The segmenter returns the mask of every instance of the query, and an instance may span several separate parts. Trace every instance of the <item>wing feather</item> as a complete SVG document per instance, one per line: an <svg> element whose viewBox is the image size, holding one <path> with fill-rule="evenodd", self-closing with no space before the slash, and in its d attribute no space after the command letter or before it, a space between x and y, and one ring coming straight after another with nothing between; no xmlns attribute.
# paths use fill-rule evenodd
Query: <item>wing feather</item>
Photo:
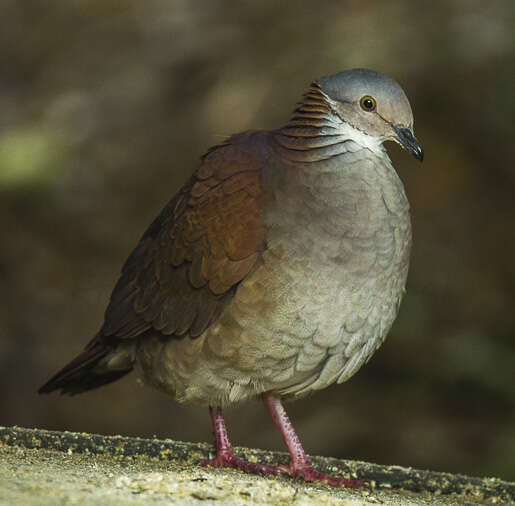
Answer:
<svg viewBox="0 0 515 506"><path fill-rule="evenodd" d="M226 304L233 297L238 285L252 269L265 247L265 238L260 212L262 158L229 141L207 153L197 171L150 226L124 265L121 276L112 294L100 335L107 339L132 339L151 329L169 337L199 336L221 313Z"/></svg>

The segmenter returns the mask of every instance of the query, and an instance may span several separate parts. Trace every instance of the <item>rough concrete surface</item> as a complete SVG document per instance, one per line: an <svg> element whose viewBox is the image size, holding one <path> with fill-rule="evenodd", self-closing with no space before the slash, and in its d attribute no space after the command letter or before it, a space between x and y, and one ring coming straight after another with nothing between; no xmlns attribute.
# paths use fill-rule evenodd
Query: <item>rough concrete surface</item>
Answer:
<svg viewBox="0 0 515 506"><path fill-rule="evenodd" d="M332 473L363 480L363 488L355 490L303 483L287 478L271 478L245 474L238 471L204 468L194 465L198 460L209 455L213 448L207 445L111 436L105 436L16 428L0 428L0 504L33 505L76 504L84 505L155 504L220 504L237 505L252 504L275 505L291 504L300 505L354 505L373 504L396 505L444 505L515 504L515 484L492 478L475 478L439 473L317 457L312 458L318 468ZM249 459L264 462L287 462L286 454L238 448L237 452Z"/></svg>

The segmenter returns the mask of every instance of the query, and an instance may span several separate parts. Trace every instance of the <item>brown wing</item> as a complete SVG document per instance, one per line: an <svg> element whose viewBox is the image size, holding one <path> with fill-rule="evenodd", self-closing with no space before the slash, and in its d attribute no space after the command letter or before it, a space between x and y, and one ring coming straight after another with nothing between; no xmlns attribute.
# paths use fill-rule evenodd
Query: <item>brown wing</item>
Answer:
<svg viewBox="0 0 515 506"><path fill-rule="evenodd" d="M264 233L259 214L260 181L262 160L229 141L206 154L199 168L190 180L163 210L146 232L124 265L121 277L115 286L100 334L104 338L126 339L135 337L150 329L154 329L168 336L198 336L216 319L235 292L237 285L251 270L264 246Z"/></svg>

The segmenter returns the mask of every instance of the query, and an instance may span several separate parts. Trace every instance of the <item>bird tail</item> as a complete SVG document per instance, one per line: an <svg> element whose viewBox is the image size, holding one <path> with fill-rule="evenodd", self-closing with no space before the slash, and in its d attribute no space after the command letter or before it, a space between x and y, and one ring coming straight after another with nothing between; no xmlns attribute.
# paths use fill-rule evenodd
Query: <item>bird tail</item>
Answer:
<svg viewBox="0 0 515 506"><path fill-rule="evenodd" d="M134 364L134 346L107 346L96 336L79 355L58 372L37 391L41 394L61 389L61 394L75 395L113 382L132 371Z"/></svg>

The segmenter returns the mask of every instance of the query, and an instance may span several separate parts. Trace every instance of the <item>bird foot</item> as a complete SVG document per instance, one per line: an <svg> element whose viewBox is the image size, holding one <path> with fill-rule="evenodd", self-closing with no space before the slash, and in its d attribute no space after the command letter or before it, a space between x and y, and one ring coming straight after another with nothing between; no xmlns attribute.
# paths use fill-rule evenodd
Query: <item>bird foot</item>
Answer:
<svg viewBox="0 0 515 506"><path fill-rule="evenodd" d="M211 459L203 459L197 463L201 466L219 467L227 467L241 470L248 473L265 475L263 474L271 474L275 476L289 473L288 468L282 469L282 468L270 465L266 465L248 461L236 456L233 452L219 452L215 458Z"/></svg>
<svg viewBox="0 0 515 506"><path fill-rule="evenodd" d="M335 486L343 486L351 488L358 488L362 486L361 482L338 477L333 477L314 470L310 461L307 457L279 399L273 396L265 396L265 402L281 431L290 452L291 461L288 466L278 466L266 465L247 461L235 455L231 444L229 440L221 408L210 408L216 440L216 457L212 459L203 459L197 463L201 466L227 467L241 470L248 473L264 475L269 474L276 476L284 474L308 482L318 482L325 483Z"/></svg>
<svg viewBox="0 0 515 506"><path fill-rule="evenodd" d="M233 452L218 453L216 457L212 459L203 459L198 462L200 466L221 468L226 467L240 470L247 473L264 475L269 474L276 476L281 475L288 475L294 478L308 482L319 482L328 484L334 486L343 486L349 488L361 488L362 484L360 481L347 479L342 477L336 477L314 470L309 461L301 467L287 466L278 466L266 465L248 461L238 457Z"/></svg>
<svg viewBox="0 0 515 506"><path fill-rule="evenodd" d="M308 482L319 482L328 484L334 486L341 486L349 488L362 488L362 483L357 480L351 480L341 477L330 476L330 475L320 472L314 469L309 461L301 467L294 467L291 463L287 473L293 477Z"/></svg>

